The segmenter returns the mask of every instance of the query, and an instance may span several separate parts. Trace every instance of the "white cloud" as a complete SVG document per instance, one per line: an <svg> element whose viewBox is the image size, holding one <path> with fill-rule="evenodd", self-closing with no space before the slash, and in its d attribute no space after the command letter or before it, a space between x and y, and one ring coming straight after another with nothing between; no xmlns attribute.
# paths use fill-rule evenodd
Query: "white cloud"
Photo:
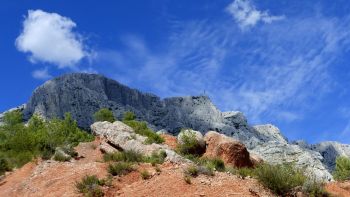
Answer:
<svg viewBox="0 0 350 197"><path fill-rule="evenodd" d="M60 68L73 67L81 60L88 55L84 48L84 44L82 43L81 36L73 31L76 25L71 19L61 16L56 13L50 13L39 10L29 10L28 13L23 23L23 30L16 40L15 44L18 50L22 52L29 53L29 58L32 63L41 62L55 64Z"/></svg>
<svg viewBox="0 0 350 197"><path fill-rule="evenodd" d="M268 11L261 11L257 10L251 1L252 0L234 0L226 9L232 16L236 21L242 29L246 29L246 28L255 26L258 22L271 23L275 21L281 20L285 18L284 16L276 16L270 15Z"/></svg>
<svg viewBox="0 0 350 197"><path fill-rule="evenodd" d="M48 69L47 67L45 68L33 71L32 74L32 75L35 79L46 80L51 78L53 77L49 74Z"/></svg>

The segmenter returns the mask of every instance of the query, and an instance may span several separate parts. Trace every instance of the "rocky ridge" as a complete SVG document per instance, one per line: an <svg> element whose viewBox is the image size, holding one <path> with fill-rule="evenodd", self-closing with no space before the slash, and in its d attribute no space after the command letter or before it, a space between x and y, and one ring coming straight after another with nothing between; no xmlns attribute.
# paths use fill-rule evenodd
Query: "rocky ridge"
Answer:
<svg viewBox="0 0 350 197"><path fill-rule="evenodd" d="M295 162L298 166L305 167L312 173L320 178L328 180L332 179L330 172L334 167L335 156L342 155L350 155L350 150L348 145L344 145L334 142L327 142L313 145L297 142L290 143L283 136L277 127L270 125L266 125L250 126L245 116L240 112L235 111L229 112L220 112L207 96L197 96L175 97L162 99L152 94L147 93L143 93L135 89L130 88L104 76L93 74L74 73L61 76L46 82L35 90L28 103L20 108L24 113L27 120L35 113L47 118L59 117L63 117L65 112L70 112L77 121L80 127L87 128L93 123L93 119L92 115L101 108L108 108L112 110L116 117L120 118L125 111L133 111L140 120L147 121L153 129L176 134L183 128L191 128L199 131L204 134L211 130L224 134L240 141L247 147L249 151L260 156L266 161L273 163L280 163L286 161L291 162Z"/></svg>

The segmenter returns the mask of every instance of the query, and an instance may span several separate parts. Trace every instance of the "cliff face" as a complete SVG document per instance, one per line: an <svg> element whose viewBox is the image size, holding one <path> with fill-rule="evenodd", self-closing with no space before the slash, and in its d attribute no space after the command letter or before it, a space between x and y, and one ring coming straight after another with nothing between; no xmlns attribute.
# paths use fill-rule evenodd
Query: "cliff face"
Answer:
<svg viewBox="0 0 350 197"><path fill-rule="evenodd" d="M63 117L65 112L70 112L77 121L79 125L84 128L89 128L93 121L93 114L101 108L109 108L120 119L125 111L133 111L137 116L141 120L147 121L151 127L156 130L165 129L172 134L176 134L183 128L191 128L202 132L203 133L212 130L222 133L239 140L245 144L250 151L259 155L265 160L271 163L293 162L302 167L306 167L308 171L323 179L333 179L329 171L333 169L335 160L333 148L325 148L331 146L321 145L316 145L312 146L304 144L290 143L283 137L277 127L269 125L250 126L242 113L234 111L228 112L222 112L215 107L208 97L204 96L196 96L176 97L161 99L153 94L143 93L100 75L75 73L76 74L69 74L50 80L35 90L30 100L24 109L25 118L29 119L31 115L35 113L39 114L46 118ZM337 155L342 155L344 151L337 150Z"/></svg>

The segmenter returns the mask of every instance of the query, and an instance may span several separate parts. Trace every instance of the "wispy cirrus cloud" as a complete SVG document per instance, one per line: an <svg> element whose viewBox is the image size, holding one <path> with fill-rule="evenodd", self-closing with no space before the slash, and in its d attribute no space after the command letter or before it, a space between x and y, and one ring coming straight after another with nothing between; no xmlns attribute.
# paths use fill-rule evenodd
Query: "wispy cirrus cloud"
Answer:
<svg viewBox="0 0 350 197"><path fill-rule="evenodd" d="M311 108L310 104L318 100L331 89L334 82L329 72L329 68L350 39L348 20L341 20L320 16L286 19L283 23L274 23L268 26L257 27L254 32L242 32L240 28L231 27L232 21L211 22L207 20L186 22L174 27L173 32L161 50L152 50L143 39L132 38L126 41L123 52L114 52L113 64L117 74L113 77L135 87L145 87L142 89L164 96L208 94L222 110L242 110L253 123L260 123L272 118L287 121L294 121L302 118L305 111ZM100 60L105 58L99 56Z"/></svg>
<svg viewBox="0 0 350 197"><path fill-rule="evenodd" d="M238 24L242 30L243 29L244 29L255 26L258 22L269 23L271 23L275 21L281 20L285 18L285 16L276 16L272 15L267 11L261 11L257 9L256 9L255 5L250 1L252 0L234 0L226 9L231 15Z"/></svg>

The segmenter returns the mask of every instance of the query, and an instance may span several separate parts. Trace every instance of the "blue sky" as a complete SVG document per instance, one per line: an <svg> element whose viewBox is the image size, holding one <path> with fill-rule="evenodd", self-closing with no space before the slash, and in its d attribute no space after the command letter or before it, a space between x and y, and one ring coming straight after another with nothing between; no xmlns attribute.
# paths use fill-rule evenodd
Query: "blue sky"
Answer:
<svg viewBox="0 0 350 197"><path fill-rule="evenodd" d="M100 73L142 91L154 93L162 97L207 94L221 111L236 110L244 112L251 124L272 123L279 127L284 135L291 139L304 139L312 143L327 140L336 140L350 144L350 94L349 90L350 72L349 58L350 34L350 3L345 0L329 1L259 0L204 0L184 1L180 0L112 1L75 0L47 1L42 0L26 1L3 0L0 7L0 21L2 25L0 36L1 71L0 76L0 112L26 102L34 89L48 79L69 72L81 72Z"/></svg>

